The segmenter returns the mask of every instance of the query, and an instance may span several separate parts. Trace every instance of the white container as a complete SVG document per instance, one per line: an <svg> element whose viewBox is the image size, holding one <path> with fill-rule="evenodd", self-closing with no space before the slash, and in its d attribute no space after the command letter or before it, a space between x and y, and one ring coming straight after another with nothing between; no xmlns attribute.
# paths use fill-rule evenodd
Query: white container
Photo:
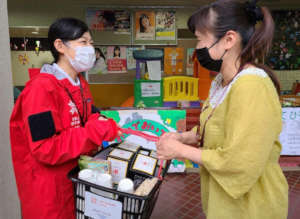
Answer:
<svg viewBox="0 0 300 219"><path fill-rule="evenodd" d="M94 171L89 169L84 169L80 171L78 175L78 178L85 181L92 183L95 183L96 181L96 179Z"/></svg>
<svg viewBox="0 0 300 219"><path fill-rule="evenodd" d="M109 174L103 173L99 173L98 175L97 173L96 182L97 185L109 188L113 188L112 176Z"/></svg>
<svg viewBox="0 0 300 219"><path fill-rule="evenodd" d="M123 178L125 179L120 180L120 182L119 182L117 190L123 192L130 193L131 195L134 191L134 184L132 180L128 178Z"/></svg>

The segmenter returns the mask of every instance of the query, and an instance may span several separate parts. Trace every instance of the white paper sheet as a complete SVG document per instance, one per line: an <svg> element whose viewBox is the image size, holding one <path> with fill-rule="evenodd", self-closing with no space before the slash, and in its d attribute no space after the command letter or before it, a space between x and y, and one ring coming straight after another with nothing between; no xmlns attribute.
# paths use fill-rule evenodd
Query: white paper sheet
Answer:
<svg viewBox="0 0 300 219"><path fill-rule="evenodd" d="M141 83L141 93L142 97L157 97L161 95L161 86L160 88L161 84L158 82L155 82L151 83Z"/></svg>
<svg viewBox="0 0 300 219"><path fill-rule="evenodd" d="M282 110L282 118L283 124L282 131L280 135L280 141L282 145L282 148L281 155L300 155L300 108L298 107L283 107Z"/></svg>
<svg viewBox="0 0 300 219"><path fill-rule="evenodd" d="M91 217L95 219L114 219L121 218L122 214L122 204L121 202L102 197L86 191L85 196L85 210L84 214L89 217Z"/></svg>
<svg viewBox="0 0 300 219"><path fill-rule="evenodd" d="M159 60L154 60L152 61L147 61L147 66L149 74L149 79L152 80L161 80L161 61Z"/></svg>

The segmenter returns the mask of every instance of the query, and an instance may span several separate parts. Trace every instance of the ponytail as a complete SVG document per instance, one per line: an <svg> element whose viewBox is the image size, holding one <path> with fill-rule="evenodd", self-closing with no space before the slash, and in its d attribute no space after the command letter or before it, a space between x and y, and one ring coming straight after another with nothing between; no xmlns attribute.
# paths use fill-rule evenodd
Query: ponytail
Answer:
<svg viewBox="0 0 300 219"><path fill-rule="evenodd" d="M241 66L245 65L246 63L250 63L258 67L263 69L268 74L274 85L277 91L278 95L280 94L280 83L277 77L271 69L266 66L262 64L257 63L263 63L265 57L269 52L271 48L273 38L274 30L274 22L270 13L268 9L264 7L261 7L261 11L263 15L263 19L261 23L258 23L256 28L250 39L246 45L243 49L240 56L241 58Z"/></svg>
<svg viewBox="0 0 300 219"><path fill-rule="evenodd" d="M241 60L241 66L250 63L260 68L264 69L271 79L279 95L280 93L280 84L276 76L272 71L272 70L262 64L257 63L263 63L266 55L270 50L272 42L274 30L274 22L268 8L257 6L257 0L249 0L244 3L237 0L218 0L218 1L202 7L189 18L188 25L189 29L193 32L196 30L208 31L213 32L216 38L219 39L223 37L228 30L233 30L239 33L241 37L241 41L242 50L239 57ZM216 15L216 19L210 19L211 13L212 10Z"/></svg>

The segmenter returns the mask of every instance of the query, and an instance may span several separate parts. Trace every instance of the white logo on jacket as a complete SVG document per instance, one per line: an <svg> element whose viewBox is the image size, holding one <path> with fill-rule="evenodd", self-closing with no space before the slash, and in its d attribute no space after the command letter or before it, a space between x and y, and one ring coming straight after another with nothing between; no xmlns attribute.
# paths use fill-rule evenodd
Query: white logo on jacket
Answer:
<svg viewBox="0 0 300 219"><path fill-rule="evenodd" d="M75 113L79 114L78 113L78 111L75 104L70 100L68 104L70 107L70 113L73 115Z"/></svg>
<svg viewBox="0 0 300 219"><path fill-rule="evenodd" d="M68 104L70 107L70 111L68 112L70 112L72 116L71 127L80 127L80 119L78 115L78 111L75 104L70 100Z"/></svg>

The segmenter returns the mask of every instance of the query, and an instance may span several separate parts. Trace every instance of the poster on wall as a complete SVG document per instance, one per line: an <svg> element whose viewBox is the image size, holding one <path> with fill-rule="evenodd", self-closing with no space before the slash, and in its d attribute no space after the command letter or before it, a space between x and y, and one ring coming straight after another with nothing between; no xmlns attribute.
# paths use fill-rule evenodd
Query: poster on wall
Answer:
<svg viewBox="0 0 300 219"><path fill-rule="evenodd" d="M107 48L107 67L108 73L123 73L127 72L126 63L127 65L126 58L126 47L122 46L123 47L117 46L110 46L108 47Z"/></svg>
<svg viewBox="0 0 300 219"><path fill-rule="evenodd" d="M88 71L88 74L103 74L107 73L107 47L95 47L96 59L95 63L93 67L93 68Z"/></svg>
<svg viewBox="0 0 300 219"><path fill-rule="evenodd" d="M193 56L195 49L193 48L187 48L186 64L186 74L189 75L193 75L193 69L194 71L193 65L194 67L193 63L194 64L193 60Z"/></svg>
<svg viewBox="0 0 300 219"><path fill-rule="evenodd" d="M133 51L137 50L141 50L143 48L139 47L128 47L127 50L127 68L128 70L132 70L136 69L136 61L133 56Z"/></svg>
<svg viewBox="0 0 300 219"><path fill-rule="evenodd" d="M281 155L300 155L300 108L298 107L283 107L282 110L282 120L283 124L282 127L282 131L280 135L280 141L282 145L282 148Z"/></svg>
<svg viewBox="0 0 300 219"><path fill-rule="evenodd" d="M101 31L113 31L116 20L115 11L111 10L105 10L91 9L89 7L86 11L86 22L90 30Z"/></svg>
<svg viewBox="0 0 300 219"><path fill-rule="evenodd" d="M121 34L131 34L130 29L130 23L131 25L130 17L131 19L130 13L129 11L121 10L117 10L119 11L115 11L115 19L116 19L114 27L114 33Z"/></svg>
<svg viewBox="0 0 300 219"><path fill-rule="evenodd" d="M166 132L174 132L176 131L181 132L185 131L186 127L186 110L116 110L114 111L102 111L101 114L113 119L117 122L120 127L125 128L130 128L134 130L142 131L150 135L156 136L160 136ZM155 142L149 141L141 137L133 135L126 135L114 141L120 142L125 140L139 145L152 150L156 150Z"/></svg>
<svg viewBox="0 0 300 219"><path fill-rule="evenodd" d="M173 11L160 11L156 13L156 40L175 40L175 33L176 29L175 22L175 12Z"/></svg>
<svg viewBox="0 0 300 219"><path fill-rule="evenodd" d="M135 14L135 23L136 37L135 35L136 40L154 40L155 38L155 12L153 11L137 11Z"/></svg>
<svg viewBox="0 0 300 219"><path fill-rule="evenodd" d="M180 47L175 48L171 47L168 47L164 48L164 73L167 74L171 75L178 74L182 74L183 72L183 66L184 48L178 48Z"/></svg>
<svg viewBox="0 0 300 219"><path fill-rule="evenodd" d="M23 54L18 55L18 59L20 64L25 65L29 64L29 60L30 61L28 56L26 52Z"/></svg>

